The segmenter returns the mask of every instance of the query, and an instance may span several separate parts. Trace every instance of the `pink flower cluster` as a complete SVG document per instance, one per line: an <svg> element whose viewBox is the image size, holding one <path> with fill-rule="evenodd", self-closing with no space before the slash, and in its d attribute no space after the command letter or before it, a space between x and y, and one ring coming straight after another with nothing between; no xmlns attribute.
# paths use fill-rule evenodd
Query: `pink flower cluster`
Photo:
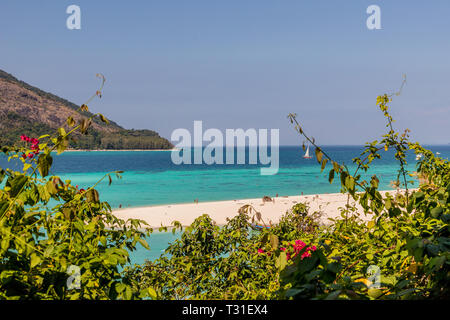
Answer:
<svg viewBox="0 0 450 320"><path fill-rule="evenodd" d="M24 153L23 155L22 153L22 158L25 159L28 157L29 159L33 159L32 158L40 153L39 144L39 140L35 138L31 138L25 135L21 135L21 140L31 144L31 146L32 152L28 154L28 156Z"/></svg>
<svg viewBox="0 0 450 320"><path fill-rule="evenodd" d="M293 252L288 252L288 248L283 247L279 250L286 252L287 258L289 260L295 257L303 250L306 245L303 241L299 240L296 240L294 245L292 245L293 248ZM302 253L301 258L302 260L307 257L311 257L311 252L317 250L316 246L313 246L306 248L306 250Z"/></svg>
<svg viewBox="0 0 450 320"><path fill-rule="evenodd" d="M290 247L286 248L287 247L281 247L280 250L286 252L287 257L287 261L295 257L303 250L306 245L303 241L299 240L296 240L294 245L293 243L292 248L293 249L289 250ZM306 248L306 250L302 253L301 258L302 260L307 257L311 257L311 252L315 251L317 249L316 246L313 246ZM257 250L258 254L263 254L266 252L262 249L260 248ZM266 254L270 254L269 252Z"/></svg>

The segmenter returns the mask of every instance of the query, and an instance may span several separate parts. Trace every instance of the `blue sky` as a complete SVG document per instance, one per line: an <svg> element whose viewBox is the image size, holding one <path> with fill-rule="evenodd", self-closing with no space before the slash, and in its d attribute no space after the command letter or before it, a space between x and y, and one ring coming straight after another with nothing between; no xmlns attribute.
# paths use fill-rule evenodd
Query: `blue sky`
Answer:
<svg viewBox="0 0 450 320"><path fill-rule="evenodd" d="M280 144L295 144L301 141L287 120L287 113L297 113L306 130L322 144L362 144L384 134L384 118L375 105L376 95L394 91L400 86L403 72L407 74L408 82L401 96L395 99L391 109L398 128L412 129L412 138L423 143L450 144L450 2L446 0L422 1L331 0L327 1L285 0L207 0L177 1L168 0L126 1L43 0L39 1L2 0L0 4L0 68L31 84L80 104L97 88L96 72L102 72L107 78L103 99L94 102L90 107L128 128L152 128L168 138L175 128L192 129L194 120L203 120L203 128L280 128ZM81 6L82 30L66 29L66 8L72 4ZM366 26L366 8L372 4L380 5L382 30L368 30Z"/></svg>

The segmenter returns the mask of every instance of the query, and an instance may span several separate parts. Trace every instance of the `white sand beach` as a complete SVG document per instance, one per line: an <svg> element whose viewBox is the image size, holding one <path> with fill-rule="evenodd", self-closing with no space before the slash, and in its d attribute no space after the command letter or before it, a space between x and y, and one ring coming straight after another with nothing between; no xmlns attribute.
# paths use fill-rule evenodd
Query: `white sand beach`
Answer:
<svg viewBox="0 0 450 320"><path fill-rule="evenodd" d="M119 209L112 212L121 219L127 219L132 218L144 220L152 227L171 226L173 221L178 221L184 226L190 225L195 219L203 214L208 214L218 225L222 225L226 223L226 219L237 215L239 208L247 204L251 205L262 214L262 217L266 223L277 223L280 217L294 205L300 202L308 203L310 207L310 213L317 211L323 212L320 222L327 223L328 218L337 218L340 214L339 207L345 207L347 200L347 194L335 193L333 194L303 195L301 196L282 196L271 198L275 201L262 202L262 198L254 199L250 199L180 204L165 205L145 207ZM360 217L365 220L369 220L373 217L361 214ZM382 191L383 196L388 192L393 194L397 191ZM359 206L359 211L363 212Z"/></svg>

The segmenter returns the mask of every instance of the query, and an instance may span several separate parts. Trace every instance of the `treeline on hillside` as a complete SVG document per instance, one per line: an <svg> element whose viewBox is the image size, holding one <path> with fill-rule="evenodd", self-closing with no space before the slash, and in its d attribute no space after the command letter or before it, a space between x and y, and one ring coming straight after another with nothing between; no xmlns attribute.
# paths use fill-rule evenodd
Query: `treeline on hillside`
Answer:
<svg viewBox="0 0 450 320"><path fill-rule="evenodd" d="M169 141L161 137L155 132L148 130L124 130L117 133L109 134L105 134L96 132L92 132L87 136L78 136L76 142L71 142L70 147L77 149L123 149L127 150L136 149L170 149L174 147ZM144 132L140 135L136 132Z"/></svg>
<svg viewBox="0 0 450 320"><path fill-rule="evenodd" d="M167 140L159 136L157 132L150 130L122 130L112 133L103 133L90 128L87 135L75 133L70 141L69 147L73 149L88 149L92 150L99 149L123 149L127 150L136 149L169 149L174 146ZM0 114L0 123L8 123L8 126L0 126L0 143L3 145L13 145L19 141L22 134L36 138L43 135L56 130L42 123L36 123L27 118L13 112L9 112L5 114Z"/></svg>

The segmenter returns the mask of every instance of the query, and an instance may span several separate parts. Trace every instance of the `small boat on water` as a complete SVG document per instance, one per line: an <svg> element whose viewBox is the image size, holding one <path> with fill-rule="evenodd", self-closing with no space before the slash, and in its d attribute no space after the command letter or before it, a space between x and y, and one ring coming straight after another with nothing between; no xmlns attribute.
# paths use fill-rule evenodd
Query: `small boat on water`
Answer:
<svg viewBox="0 0 450 320"><path fill-rule="evenodd" d="M272 227L268 226L264 226L253 223L252 222L251 227L256 230L269 229Z"/></svg>
<svg viewBox="0 0 450 320"><path fill-rule="evenodd" d="M440 152L436 152L436 155L440 155L441 153Z"/></svg>
<svg viewBox="0 0 450 320"><path fill-rule="evenodd" d="M312 157L311 155L310 157L309 148L309 144L308 146L304 156L302 157L306 159L311 159Z"/></svg>

